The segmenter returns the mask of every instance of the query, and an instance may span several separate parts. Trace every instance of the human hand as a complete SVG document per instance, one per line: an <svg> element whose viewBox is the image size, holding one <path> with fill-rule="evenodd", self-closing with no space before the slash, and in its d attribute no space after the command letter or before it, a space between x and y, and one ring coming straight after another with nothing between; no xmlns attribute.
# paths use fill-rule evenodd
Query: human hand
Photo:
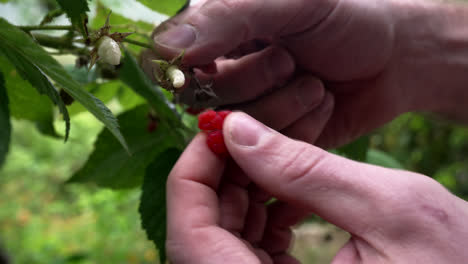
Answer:
<svg viewBox="0 0 468 264"><path fill-rule="evenodd" d="M188 147L171 172L167 184L168 206L168 239L166 245L169 258L174 263L237 263L299 263L286 253L291 243L291 227L311 212L349 232L352 236L348 243L337 253L333 263L465 263L468 256L465 246L468 241L467 228L468 206L466 202L452 195L435 181L423 175L399 170L388 169L355 162L329 153L311 145L290 139L266 127L244 114L233 113L226 118L223 131L227 147L232 157L232 164L214 155L207 147L204 135L198 135ZM271 195L279 200L270 205L264 205Z"/></svg>
<svg viewBox="0 0 468 264"><path fill-rule="evenodd" d="M326 148L339 146L387 122L403 112L414 110L430 110L438 105L426 97L436 94L431 92L436 74L423 68L433 64L430 59L438 57L428 48L422 49L422 44L433 45L428 38L433 29L427 27L436 23L435 15L428 16L430 4L423 1L405 1L331 0L316 1L296 0L271 1L261 0L225 1L204 0L157 28L155 38L156 48L161 55L170 58L185 50L184 64L193 66L206 64L216 60L219 72L213 75L199 74L202 79L213 79L213 89L221 100L211 103L216 105L237 104L228 108L246 111L260 121L290 137L313 143L311 134L316 128L309 118L309 113L313 108L304 108L300 102L309 98L324 98L325 94L316 82L304 81L304 76L316 76L325 82L325 88L331 92L333 114L316 144ZM192 97L189 88L183 97L189 104ZM293 133L286 130L291 127L302 127ZM267 47L259 51L256 46L260 42ZM235 54L239 58L229 59L230 54ZM413 21L411 17L417 17L419 21Z"/></svg>

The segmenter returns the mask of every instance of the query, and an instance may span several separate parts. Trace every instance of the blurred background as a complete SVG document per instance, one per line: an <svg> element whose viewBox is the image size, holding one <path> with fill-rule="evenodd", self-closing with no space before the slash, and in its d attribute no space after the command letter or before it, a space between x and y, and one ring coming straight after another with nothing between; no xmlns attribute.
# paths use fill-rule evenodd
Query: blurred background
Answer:
<svg viewBox="0 0 468 264"><path fill-rule="evenodd" d="M5 166L0 169L0 246L13 263L61 263L157 263L157 251L141 229L138 210L140 190L114 191L81 184L63 184L67 179L82 166L93 149L93 142L103 126L88 113L82 112L73 116L71 137L65 145L62 140L43 136L30 121L22 120L13 120L12 144ZM431 176L447 187L450 191L464 199L468 198L468 128L422 114L409 113L402 116L370 135L369 140L367 162L411 170ZM305 263L329 263L336 252L347 241L348 235L339 229L316 218L312 218L296 229L296 242L292 252ZM31 25L38 24L43 15L55 5L53 0L14 1L0 4L0 16L17 25ZM128 19L139 19L148 24L158 23L165 18L132 0L121 1L101 0L102 4ZM58 56L59 62L74 65L74 57ZM120 108L109 99L111 109L117 114ZM68 24L66 17L60 17L55 24ZM57 131L63 131L63 122L56 122ZM92 7L97 1L91 1ZM30 8L35 5L41 8Z"/></svg>

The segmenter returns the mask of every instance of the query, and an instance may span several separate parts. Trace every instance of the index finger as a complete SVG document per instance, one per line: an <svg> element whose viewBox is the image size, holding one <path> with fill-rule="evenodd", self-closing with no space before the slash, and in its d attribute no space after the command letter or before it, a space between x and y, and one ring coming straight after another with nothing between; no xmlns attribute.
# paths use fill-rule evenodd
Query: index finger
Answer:
<svg viewBox="0 0 468 264"><path fill-rule="evenodd" d="M216 191L224 170L225 161L211 152L206 143L206 135L199 133L193 140L186 149L170 173L167 183L167 200L168 234L177 236L181 232L194 228L212 226L217 224L219 217L218 199Z"/></svg>

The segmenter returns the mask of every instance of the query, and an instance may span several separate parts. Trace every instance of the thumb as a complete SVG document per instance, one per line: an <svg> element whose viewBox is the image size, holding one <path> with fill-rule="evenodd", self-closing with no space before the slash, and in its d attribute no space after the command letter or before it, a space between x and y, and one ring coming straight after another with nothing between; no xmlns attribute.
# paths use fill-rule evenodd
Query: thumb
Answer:
<svg viewBox="0 0 468 264"><path fill-rule="evenodd" d="M402 215L409 216L408 212L420 210L411 210L417 201L422 201L421 196L429 196L431 192L417 192L424 186L433 186L432 181L428 177L409 175L414 173L383 168L352 161L330 153L311 145L288 138L263 125L247 115L242 113L233 113L225 120L224 127L225 142L232 157L253 182L279 199L298 206L306 208L330 222L356 235L368 235L368 230L381 230L383 226L392 226L401 221Z"/></svg>
<svg viewBox="0 0 468 264"><path fill-rule="evenodd" d="M160 30L156 30L154 39L158 52L165 57L172 57L185 50L184 61L190 65L202 65L211 62L215 59L228 53L236 48L241 44L256 39L269 39L273 37L281 37L281 35L288 35L303 31L327 14L323 9L318 9L316 4L303 0L280 1L262 0L207 0L203 4L190 7L180 14L163 25ZM304 11L306 8L309 12Z"/></svg>

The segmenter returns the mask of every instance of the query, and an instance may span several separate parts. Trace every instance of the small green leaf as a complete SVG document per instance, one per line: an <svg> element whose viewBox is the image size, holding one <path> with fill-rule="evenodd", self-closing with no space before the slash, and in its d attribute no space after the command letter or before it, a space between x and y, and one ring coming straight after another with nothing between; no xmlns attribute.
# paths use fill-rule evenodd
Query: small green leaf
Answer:
<svg viewBox="0 0 468 264"><path fill-rule="evenodd" d="M152 9L160 13L165 14L171 16L175 15L177 12L189 4L191 2L188 0L138 0L139 2Z"/></svg>
<svg viewBox="0 0 468 264"><path fill-rule="evenodd" d="M142 194L140 202L139 210L141 217L142 226L145 230L148 238L154 242L159 252L160 263L165 263L166 259L165 251L166 229L166 184L169 173L181 154L181 151L177 149L169 149L154 159L154 160L147 168L142 188Z"/></svg>
<svg viewBox="0 0 468 264"><path fill-rule="evenodd" d="M57 0L57 2L70 19L73 26L81 32L84 38L87 38L88 34L86 23L87 16L86 12L90 11L88 5L88 0Z"/></svg>
<svg viewBox="0 0 468 264"><path fill-rule="evenodd" d="M369 146L370 142L370 138L367 136L364 136L336 150L339 154L351 159L359 161L365 161L366 159Z"/></svg>
<svg viewBox="0 0 468 264"><path fill-rule="evenodd" d="M118 118L121 125L121 130L128 142L132 155L131 157L120 147L119 143L107 130L103 130L99 135L95 143L95 149L84 166L77 172L72 177L68 182L93 182L100 186L118 189L135 187L141 185L146 167L156 156L168 148L180 146L174 136L173 131L163 124L159 124L156 130L151 133L147 131L148 118L147 116L150 109L148 105L143 105L137 107L122 114Z"/></svg>
<svg viewBox="0 0 468 264"><path fill-rule="evenodd" d="M1 71L0 74L0 168L4 162L9 149L11 130L10 116L9 107L9 102L6 90L4 77Z"/></svg>
<svg viewBox="0 0 468 264"><path fill-rule="evenodd" d="M117 122L111 111L99 100L81 88L80 84L71 78L60 64L41 47L36 43L25 33L9 23L5 20L0 18L0 47L0 52L6 54L5 56L16 66L19 72L23 74L29 80L37 78L39 82L30 83L36 87L41 84L51 88L51 83L47 82L49 78L57 85L64 89L67 93L84 106L99 120L105 125L120 142L124 148L128 150L126 143L119 130ZM54 97L52 90L47 91ZM25 70L25 67L32 71ZM62 110L67 109L62 107Z"/></svg>

